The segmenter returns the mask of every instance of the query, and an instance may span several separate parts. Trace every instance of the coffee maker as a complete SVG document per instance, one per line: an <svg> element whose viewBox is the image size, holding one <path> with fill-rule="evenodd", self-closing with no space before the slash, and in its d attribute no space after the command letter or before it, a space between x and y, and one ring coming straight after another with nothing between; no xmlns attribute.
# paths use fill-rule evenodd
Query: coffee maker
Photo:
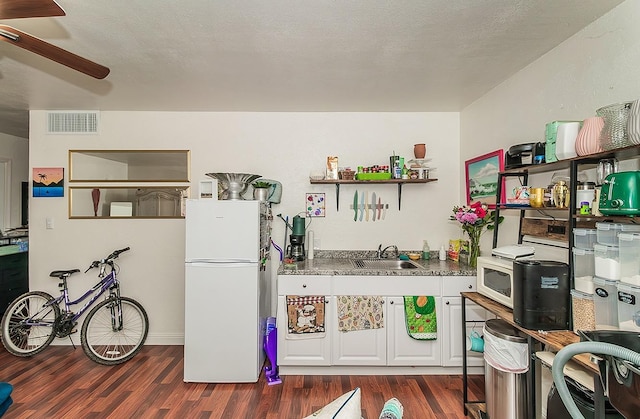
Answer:
<svg viewBox="0 0 640 419"><path fill-rule="evenodd" d="M305 219L297 215L293 219L292 233L290 236L290 244L287 250L288 257L289 257L297 261L303 261L305 258L305 244L304 246L305 238Z"/></svg>

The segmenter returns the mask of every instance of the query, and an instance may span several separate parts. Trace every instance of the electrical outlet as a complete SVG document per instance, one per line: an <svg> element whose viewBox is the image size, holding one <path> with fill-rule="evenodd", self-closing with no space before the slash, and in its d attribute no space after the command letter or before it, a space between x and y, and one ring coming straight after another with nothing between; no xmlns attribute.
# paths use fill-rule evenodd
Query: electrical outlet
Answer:
<svg viewBox="0 0 640 419"><path fill-rule="evenodd" d="M54 227L54 221L52 217L46 217L46 229L53 229Z"/></svg>
<svg viewBox="0 0 640 419"><path fill-rule="evenodd" d="M314 238L313 242L313 246L314 250L320 250L321 244L321 243L320 239L316 238Z"/></svg>

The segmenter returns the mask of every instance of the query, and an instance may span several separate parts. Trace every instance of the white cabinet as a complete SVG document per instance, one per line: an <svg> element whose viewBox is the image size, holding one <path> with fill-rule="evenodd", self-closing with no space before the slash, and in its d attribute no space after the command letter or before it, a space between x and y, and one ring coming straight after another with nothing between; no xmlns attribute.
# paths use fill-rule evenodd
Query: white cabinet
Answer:
<svg viewBox="0 0 640 419"><path fill-rule="evenodd" d="M333 297L331 306L332 316L334 319L333 324L330 328L333 337L332 348L332 365L386 365L386 348L388 324L388 319L384 317L384 328L351 331L345 332L339 331L338 326L337 303L337 297ZM386 316L386 308L383 315Z"/></svg>
<svg viewBox="0 0 640 419"><path fill-rule="evenodd" d="M460 291L475 291L476 277L457 277L453 278L443 277L442 320L439 324L439 330L443 331L442 366L462 366L463 351L466 351L466 341L462 339L462 315ZM481 335L484 323L487 318L487 311L473 303L466 303L466 337L474 329ZM467 351L467 361L469 366L483 366L483 353Z"/></svg>
<svg viewBox="0 0 640 419"><path fill-rule="evenodd" d="M447 334L442 327L438 327L438 338L434 340L418 340L411 338L407 332L405 317L404 297L387 297L386 313L387 337L387 365L400 366L441 366L441 342ZM447 315L442 310L441 298L436 296L436 314L441 318Z"/></svg>
<svg viewBox="0 0 640 419"><path fill-rule="evenodd" d="M316 275L288 275L278 277L278 305L277 310L278 364L285 366L326 366L331 365L331 334L328 327L333 324L331 305L331 277ZM325 296L325 326L326 332L322 335L298 335L288 334L287 295L308 296Z"/></svg>
<svg viewBox="0 0 640 419"><path fill-rule="evenodd" d="M278 364L284 366L316 367L329 366L356 367L368 366L411 367L461 367L464 347L462 336L461 302L460 291L475 291L476 278L457 276L368 276L280 275L278 279ZM343 332L338 331L338 297L345 295L372 295L384 297L384 328ZM317 295L326 296L325 313L326 332L322 337L304 336L287 336L287 295L312 296ZM437 340L415 340L408 334L405 320L404 295L426 295L435 297L438 326ZM467 320L477 320L477 323L467 323L470 333L472 326L481 333L483 323L486 318L485 309L467 303ZM472 354L468 357L470 366L483 366L482 354Z"/></svg>

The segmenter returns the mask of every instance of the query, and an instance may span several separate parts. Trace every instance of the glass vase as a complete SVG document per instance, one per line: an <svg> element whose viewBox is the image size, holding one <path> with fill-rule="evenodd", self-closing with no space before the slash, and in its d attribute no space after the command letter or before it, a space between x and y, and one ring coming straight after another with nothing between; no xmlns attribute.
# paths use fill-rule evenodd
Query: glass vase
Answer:
<svg viewBox="0 0 640 419"><path fill-rule="evenodd" d="M469 266L474 268L477 267L477 261L478 257L480 254L480 247L479 240L476 240L470 239L469 244Z"/></svg>

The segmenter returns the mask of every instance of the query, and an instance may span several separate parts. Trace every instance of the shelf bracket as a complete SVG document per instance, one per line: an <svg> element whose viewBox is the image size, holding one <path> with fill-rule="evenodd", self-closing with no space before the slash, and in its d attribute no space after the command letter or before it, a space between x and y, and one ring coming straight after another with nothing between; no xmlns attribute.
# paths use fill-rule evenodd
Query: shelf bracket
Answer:
<svg viewBox="0 0 640 419"><path fill-rule="evenodd" d="M402 194L402 183L398 183L398 208L399 212L401 210Z"/></svg>
<svg viewBox="0 0 640 419"><path fill-rule="evenodd" d="M338 183L335 184L336 190L336 209L338 213L339 211L339 204L340 200L339 198L340 188L340 184Z"/></svg>

